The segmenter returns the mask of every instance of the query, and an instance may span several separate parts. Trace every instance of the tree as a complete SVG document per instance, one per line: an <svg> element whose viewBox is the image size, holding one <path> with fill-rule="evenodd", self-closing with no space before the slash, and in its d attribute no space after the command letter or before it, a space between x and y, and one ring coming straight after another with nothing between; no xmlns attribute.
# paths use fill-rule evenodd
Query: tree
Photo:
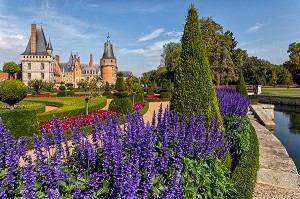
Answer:
<svg viewBox="0 0 300 199"><path fill-rule="evenodd" d="M16 73L20 72L21 70L21 69L20 65L15 63L16 62L8 62L4 64L3 69L4 72L9 73L9 79L13 79L13 75Z"/></svg>
<svg viewBox="0 0 300 199"><path fill-rule="evenodd" d="M44 82L43 87L46 91L51 91L55 85L55 83L51 82Z"/></svg>
<svg viewBox="0 0 300 199"><path fill-rule="evenodd" d="M241 95L245 97L249 95L248 94L246 86L244 79L242 70L240 70L239 76L237 84L236 91L241 94Z"/></svg>
<svg viewBox="0 0 300 199"><path fill-rule="evenodd" d="M14 105L19 102L25 98L28 92L28 88L27 87L24 83L19 80L15 80L14 79L10 80L7 80L0 82L0 101L9 104L11 110L14 109Z"/></svg>
<svg viewBox="0 0 300 199"><path fill-rule="evenodd" d="M181 47L181 43L170 42L170 43L164 45L163 48L164 48L163 52L161 56L162 57L161 62L162 65L165 66L165 67L167 71L167 78L172 80L173 82L174 80L174 72L179 62L180 56Z"/></svg>
<svg viewBox="0 0 300 199"><path fill-rule="evenodd" d="M283 66L279 66L281 67L278 67L277 72L278 70L277 74L278 72L278 79L277 83L282 85L286 85L288 86L293 84L293 77L291 73L285 68Z"/></svg>
<svg viewBox="0 0 300 199"><path fill-rule="evenodd" d="M33 88L34 91L37 92L42 89L42 88L44 85L43 81L41 80L33 79L35 80L32 80L28 81L28 86L32 88Z"/></svg>
<svg viewBox="0 0 300 199"><path fill-rule="evenodd" d="M197 9L193 5L189 7L181 43L180 62L175 70L174 79L174 88L171 95L170 106L171 109L177 111L181 119L186 114L188 118L193 113L198 114L202 109L207 119L206 123L210 121L211 117L218 115L219 120L222 121L218 105L216 94L212 80L212 76L207 55L205 44L203 41L198 19Z"/></svg>
<svg viewBox="0 0 300 199"><path fill-rule="evenodd" d="M290 44L287 52L290 53L289 56L289 60L283 64L284 67L289 70L289 71L293 76L293 81L298 84L300 84L300 43L299 43L294 42Z"/></svg>
<svg viewBox="0 0 300 199"><path fill-rule="evenodd" d="M215 81L218 87L221 83L226 84L231 81L234 81L236 77L235 76L234 67L231 56L231 51L236 45L234 38L232 33L228 31L224 33L223 28L220 24L217 23L210 17L206 18L203 18L199 20L201 31L202 29L203 39L207 48L207 52L211 70Z"/></svg>

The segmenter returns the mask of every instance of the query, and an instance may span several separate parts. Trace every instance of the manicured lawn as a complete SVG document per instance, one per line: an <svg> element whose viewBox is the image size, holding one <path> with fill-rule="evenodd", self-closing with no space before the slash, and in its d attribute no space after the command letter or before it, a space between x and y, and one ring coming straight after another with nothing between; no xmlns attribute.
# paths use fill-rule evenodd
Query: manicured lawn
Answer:
<svg viewBox="0 0 300 199"><path fill-rule="evenodd" d="M262 87L262 94L268 95L285 96L300 96L300 87L289 87L291 88L283 87Z"/></svg>

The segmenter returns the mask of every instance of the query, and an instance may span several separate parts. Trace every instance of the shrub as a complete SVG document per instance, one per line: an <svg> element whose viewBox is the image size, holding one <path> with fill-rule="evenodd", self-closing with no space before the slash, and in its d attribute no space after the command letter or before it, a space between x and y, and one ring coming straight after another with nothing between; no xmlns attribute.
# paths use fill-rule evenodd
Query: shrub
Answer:
<svg viewBox="0 0 300 199"><path fill-rule="evenodd" d="M239 76L237 84L236 91L241 94L241 95L245 97L249 95L248 94L246 86L244 79L242 70L240 70Z"/></svg>
<svg viewBox="0 0 300 199"><path fill-rule="evenodd" d="M133 111L133 105L131 100L127 98L116 98L111 101L108 109L115 112L123 114L126 114L128 111L131 112Z"/></svg>
<svg viewBox="0 0 300 199"><path fill-rule="evenodd" d="M66 91L66 96L71 96L75 95L75 91L73 90L68 90L70 91Z"/></svg>
<svg viewBox="0 0 300 199"><path fill-rule="evenodd" d="M44 84L42 80L39 80L36 79L28 81L28 86L32 87L35 92L37 92L43 88Z"/></svg>
<svg viewBox="0 0 300 199"><path fill-rule="evenodd" d="M161 92L160 94L160 98L166 98L166 99L170 98L170 93L168 92Z"/></svg>
<svg viewBox="0 0 300 199"><path fill-rule="evenodd" d="M122 91L124 92L118 92L114 93L114 96L118 98L128 98L129 97L129 93L126 91Z"/></svg>
<svg viewBox="0 0 300 199"><path fill-rule="evenodd" d="M64 90L58 90L57 93L57 97L66 97L67 96L67 92Z"/></svg>
<svg viewBox="0 0 300 199"><path fill-rule="evenodd" d="M154 89L152 88L148 88L147 91L148 96L149 95L154 94Z"/></svg>
<svg viewBox="0 0 300 199"><path fill-rule="evenodd" d="M68 86L68 90L72 91L73 89L74 91L74 87L72 86Z"/></svg>
<svg viewBox="0 0 300 199"><path fill-rule="evenodd" d="M10 109L14 109L14 104L18 103L19 102L25 98L28 92L28 89L26 85L22 82L18 80L14 80L7 80L0 82L0 101L1 101L10 105Z"/></svg>
<svg viewBox="0 0 300 199"><path fill-rule="evenodd" d="M113 96L112 92L109 90L107 91L105 90L102 95L106 97L107 98L112 98Z"/></svg>
<svg viewBox="0 0 300 199"><path fill-rule="evenodd" d="M119 72L118 75L116 82L115 89L116 90L119 92L123 92L126 91L126 87L123 77L123 75L120 75L123 73Z"/></svg>
<svg viewBox="0 0 300 199"><path fill-rule="evenodd" d="M59 85L59 90L64 91L62 90L66 90L66 87L62 85L60 87Z"/></svg>
<svg viewBox="0 0 300 199"><path fill-rule="evenodd" d="M39 123L37 117L37 107L34 107L30 108L17 108L13 110L4 109L0 109L0 118L1 116L3 122L6 126L16 138L23 136L32 137L34 133L38 133L39 131Z"/></svg>
<svg viewBox="0 0 300 199"><path fill-rule="evenodd" d="M251 199L253 195L253 191L255 186L257 174L257 172L259 165L259 146L257 136L255 132L255 130L251 124L250 143L250 145L249 150L242 154L235 169L232 174L232 181L234 182L236 190L237 190L237 194L236 198L247 198Z"/></svg>
<svg viewBox="0 0 300 199"><path fill-rule="evenodd" d="M185 26L181 41L181 46L180 61L174 72L174 88L172 91L170 105L170 109L177 111L182 119L185 114L189 117L192 113L198 114L201 109L207 118L210 118L205 122L209 123L209 119L218 115L218 119L222 124L222 119L220 113L217 99L213 84L211 71L207 55L205 44L202 38L202 35L199 24L199 19L197 11L195 7L192 4L189 8Z"/></svg>
<svg viewBox="0 0 300 199"><path fill-rule="evenodd" d="M111 89L111 88L108 82L106 82L105 85L105 91L110 91Z"/></svg>

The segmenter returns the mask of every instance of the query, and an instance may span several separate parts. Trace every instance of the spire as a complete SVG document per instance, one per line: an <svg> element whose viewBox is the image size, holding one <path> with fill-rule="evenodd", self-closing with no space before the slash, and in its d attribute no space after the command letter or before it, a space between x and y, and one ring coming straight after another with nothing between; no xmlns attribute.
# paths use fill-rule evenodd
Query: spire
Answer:
<svg viewBox="0 0 300 199"><path fill-rule="evenodd" d="M74 61L73 63L73 57L72 52L71 52L69 60L67 63L67 67L71 68L74 64L73 65Z"/></svg>
<svg viewBox="0 0 300 199"><path fill-rule="evenodd" d="M110 37L108 32L107 40L104 44L104 51L102 59L103 58L111 58L115 59L114 53L113 50L113 46L110 42Z"/></svg>
<svg viewBox="0 0 300 199"><path fill-rule="evenodd" d="M49 39L46 49L49 50L53 50L52 45L50 40L50 36Z"/></svg>

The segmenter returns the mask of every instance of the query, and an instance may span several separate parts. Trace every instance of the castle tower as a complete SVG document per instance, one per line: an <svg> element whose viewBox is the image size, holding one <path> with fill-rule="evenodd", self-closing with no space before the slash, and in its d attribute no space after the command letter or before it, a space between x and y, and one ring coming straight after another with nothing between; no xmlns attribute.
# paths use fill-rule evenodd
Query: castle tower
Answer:
<svg viewBox="0 0 300 199"><path fill-rule="evenodd" d="M101 75L104 83L108 81L110 85L116 83L116 75L118 70L117 65L117 60L114 55L113 49L113 45L110 42L110 38L108 34L107 39L107 40L104 44L104 52L102 58L100 59Z"/></svg>
<svg viewBox="0 0 300 199"><path fill-rule="evenodd" d="M47 43L42 27L37 25L35 23L31 25L31 35L25 50L21 55L22 73L22 80L27 86L28 81L36 79L41 80L47 82L54 82L53 67L53 49L50 41Z"/></svg>

